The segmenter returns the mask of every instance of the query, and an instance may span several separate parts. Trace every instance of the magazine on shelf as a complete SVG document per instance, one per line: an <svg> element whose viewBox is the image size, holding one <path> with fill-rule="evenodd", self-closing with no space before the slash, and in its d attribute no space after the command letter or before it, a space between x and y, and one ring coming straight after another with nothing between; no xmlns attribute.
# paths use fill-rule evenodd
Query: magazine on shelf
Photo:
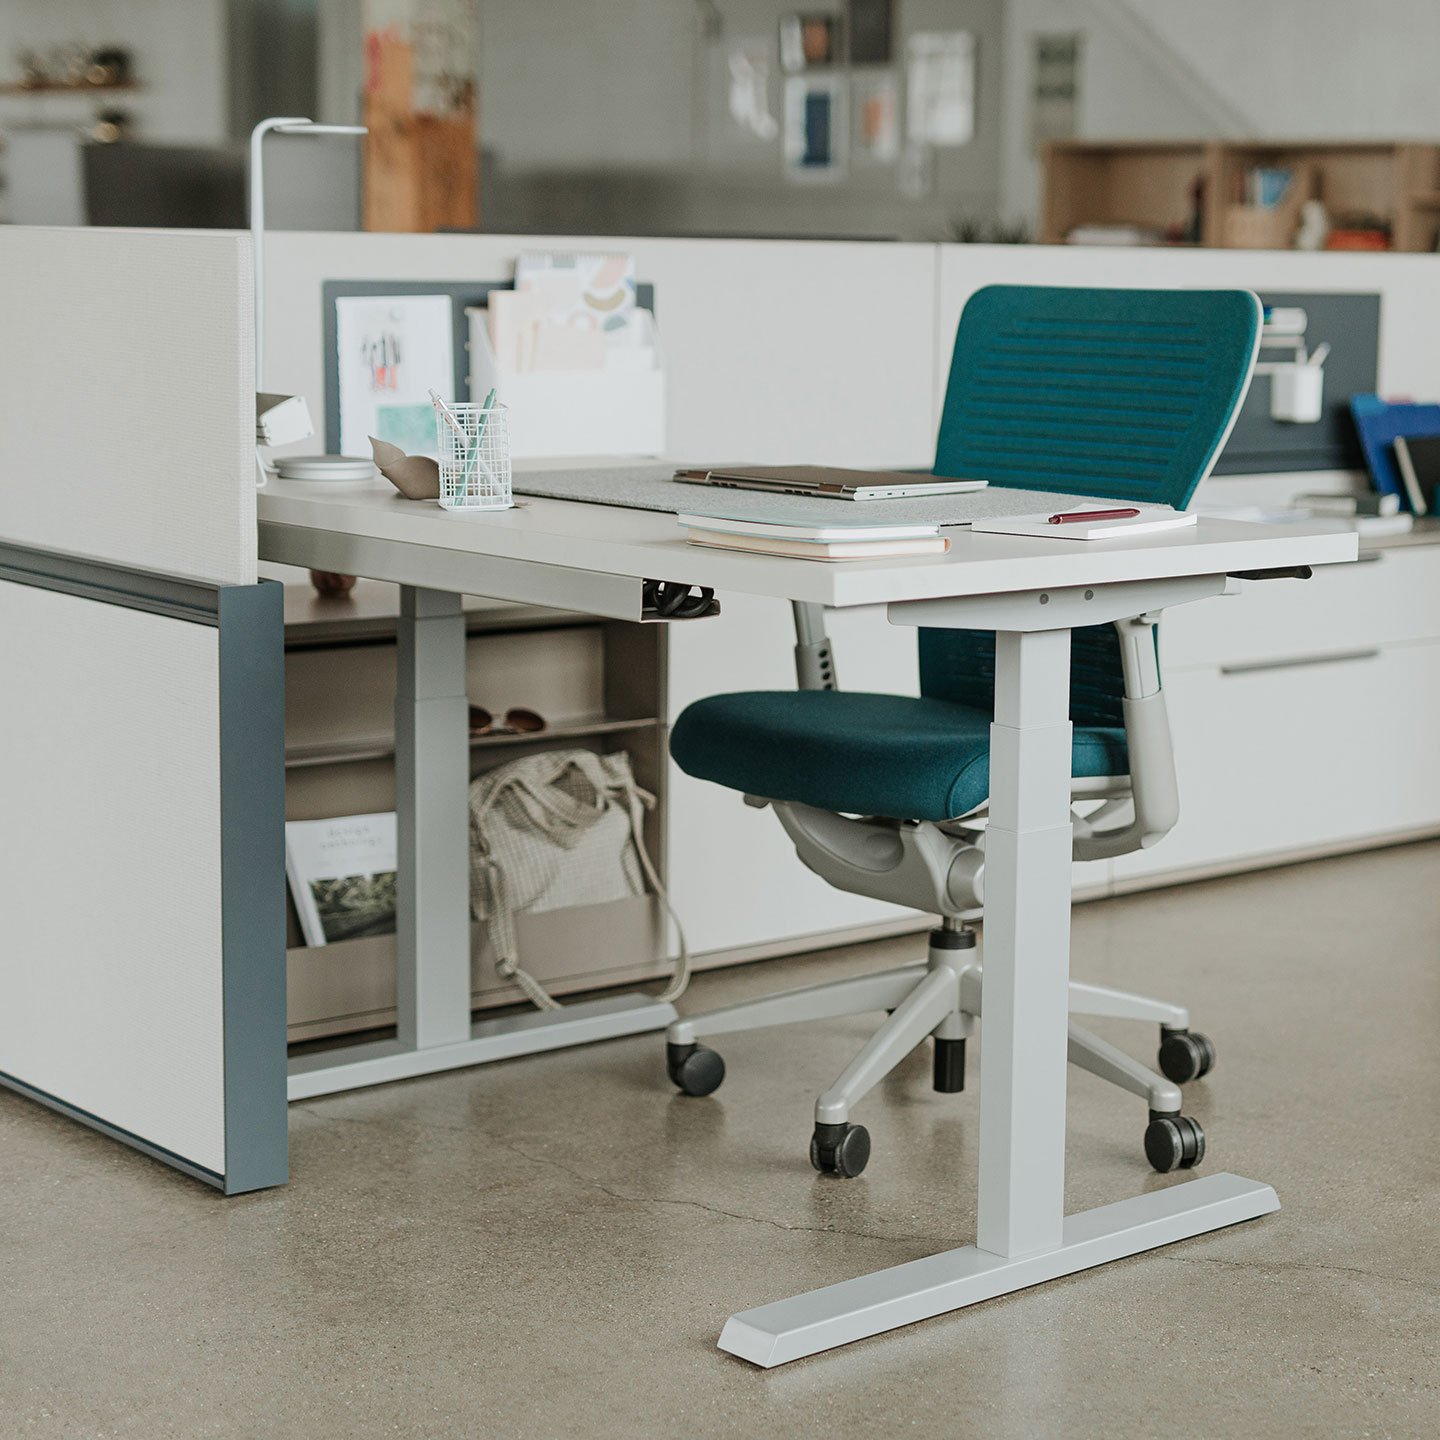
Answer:
<svg viewBox="0 0 1440 1440"><path fill-rule="evenodd" d="M286 822L286 871L305 942L311 947L396 932L396 878L397 858L396 815L392 812Z"/></svg>

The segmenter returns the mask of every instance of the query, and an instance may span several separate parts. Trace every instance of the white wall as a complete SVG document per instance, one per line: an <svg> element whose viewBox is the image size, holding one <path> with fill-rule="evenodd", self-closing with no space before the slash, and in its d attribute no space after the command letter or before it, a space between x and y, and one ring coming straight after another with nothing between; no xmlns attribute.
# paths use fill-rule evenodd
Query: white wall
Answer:
<svg viewBox="0 0 1440 1440"><path fill-rule="evenodd" d="M495 148L509 168L664 167L688 164L693 157L692 52L699 12L695 6L666 0L605 0L605 4L576 4L574 0L486 0L483 4L479 83L481 130L486 149Z"/></svg>
<svg viewBox="0 0 1440 1440"><path fill-rule="evenodd" d="M18 77L17 51L28 49L44 51L75 41L94 46L112 44L130 48L143 89L130 94L59 96L0 98L0 125L90 122L98 108L121 107L135 116L138 135L148 140L207 144L223 142L228 134L225 0L49 0L2 0L0 16L0 72L7 81Z"/></svg>
<svg viewBox="0 0 1440 1440"><path fill-rule="evenodd" d="M1440 137L1440 81L1435 63L1440 52L1440 6L1433 0L1364 0L1207 0L1119 0L1128 9L1139 12L1158 37L1186 59L1205 80L1248 118L1255 134L1264 137L1431 138Z"/></svg>
<svg viewBox="0 0 1440 1440"><path fill-rule="evenodd" d="M1178 137L1240 134L1248 128L1246 122L1191 64L1188 56L1165 45L1121 0L1006 0L1004 103L1001 197L1003 213L1036 225L1041 185L1039 158L1031 139L1031 107L1035 40L1037 36L1078 34L1081 38L1077 125L1079 135L1119 137Z"/></svg>
<svg viewBox="0 0 1440 1440"><path fill-rule="evenodd" d="M1036 218L1041 177L1029 136L1029 101L1035 35L1077 33L1083 36L1078 123L1080 135L1098 137L1435 138L1440 135L1440 85L1436 81L1435 55L1440 52L1440 4L1427 0L1211 0L1007 0L1002 193L1004 213Z"/></svg>

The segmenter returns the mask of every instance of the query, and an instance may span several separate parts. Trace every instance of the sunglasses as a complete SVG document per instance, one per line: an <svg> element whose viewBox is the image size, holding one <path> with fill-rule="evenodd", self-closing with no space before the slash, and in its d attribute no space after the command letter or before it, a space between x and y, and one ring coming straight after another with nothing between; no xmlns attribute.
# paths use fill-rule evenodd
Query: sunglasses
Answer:
<svg viewBox="0 0 1440 1440"><path fill-rule="evenodd" d="M513 708L507 711L498 725L491 713L482 706L471 704L469 708L469 728L471 735L504 735L540 733L547 728L547 721L536 712L523 708Z"/></svg>

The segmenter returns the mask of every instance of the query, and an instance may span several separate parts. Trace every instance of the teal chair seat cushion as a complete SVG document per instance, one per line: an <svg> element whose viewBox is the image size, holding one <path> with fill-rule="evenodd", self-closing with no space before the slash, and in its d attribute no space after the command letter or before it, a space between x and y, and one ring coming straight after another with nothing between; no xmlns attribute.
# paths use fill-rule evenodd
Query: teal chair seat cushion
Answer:
<svg viewBox="0 0 1440 1440"><path fill-rule="evenodd" d="M798 802L829 811L916 820L945 820L966 814L989 796L989 713L946 700L846 691L735 692L709 697L687 707L672 729L671 752L678 766L689 775L767 799ZM1087 777L1127 774L1125 732L1115 727L1076 727L1073 744L1073 775Z"/></svg>

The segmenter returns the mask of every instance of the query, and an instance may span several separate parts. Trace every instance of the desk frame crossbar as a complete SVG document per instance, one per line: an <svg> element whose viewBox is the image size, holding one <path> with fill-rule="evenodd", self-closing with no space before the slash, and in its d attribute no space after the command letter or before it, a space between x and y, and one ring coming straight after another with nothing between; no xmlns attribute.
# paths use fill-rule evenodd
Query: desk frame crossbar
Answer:
<svg viewBox="0 0 1440 1440"><path fill-rule="evenodd" d="M397 843L397 1038L338 1047L291 1058L287 1093L291 1101L552 1049L665 1028L676 1016L672 1006L637 994L565 1007L561 1010L472 1023L468 706L466 694L466 629L460 594L402 585L397 649L396 738Z"/></svg>

